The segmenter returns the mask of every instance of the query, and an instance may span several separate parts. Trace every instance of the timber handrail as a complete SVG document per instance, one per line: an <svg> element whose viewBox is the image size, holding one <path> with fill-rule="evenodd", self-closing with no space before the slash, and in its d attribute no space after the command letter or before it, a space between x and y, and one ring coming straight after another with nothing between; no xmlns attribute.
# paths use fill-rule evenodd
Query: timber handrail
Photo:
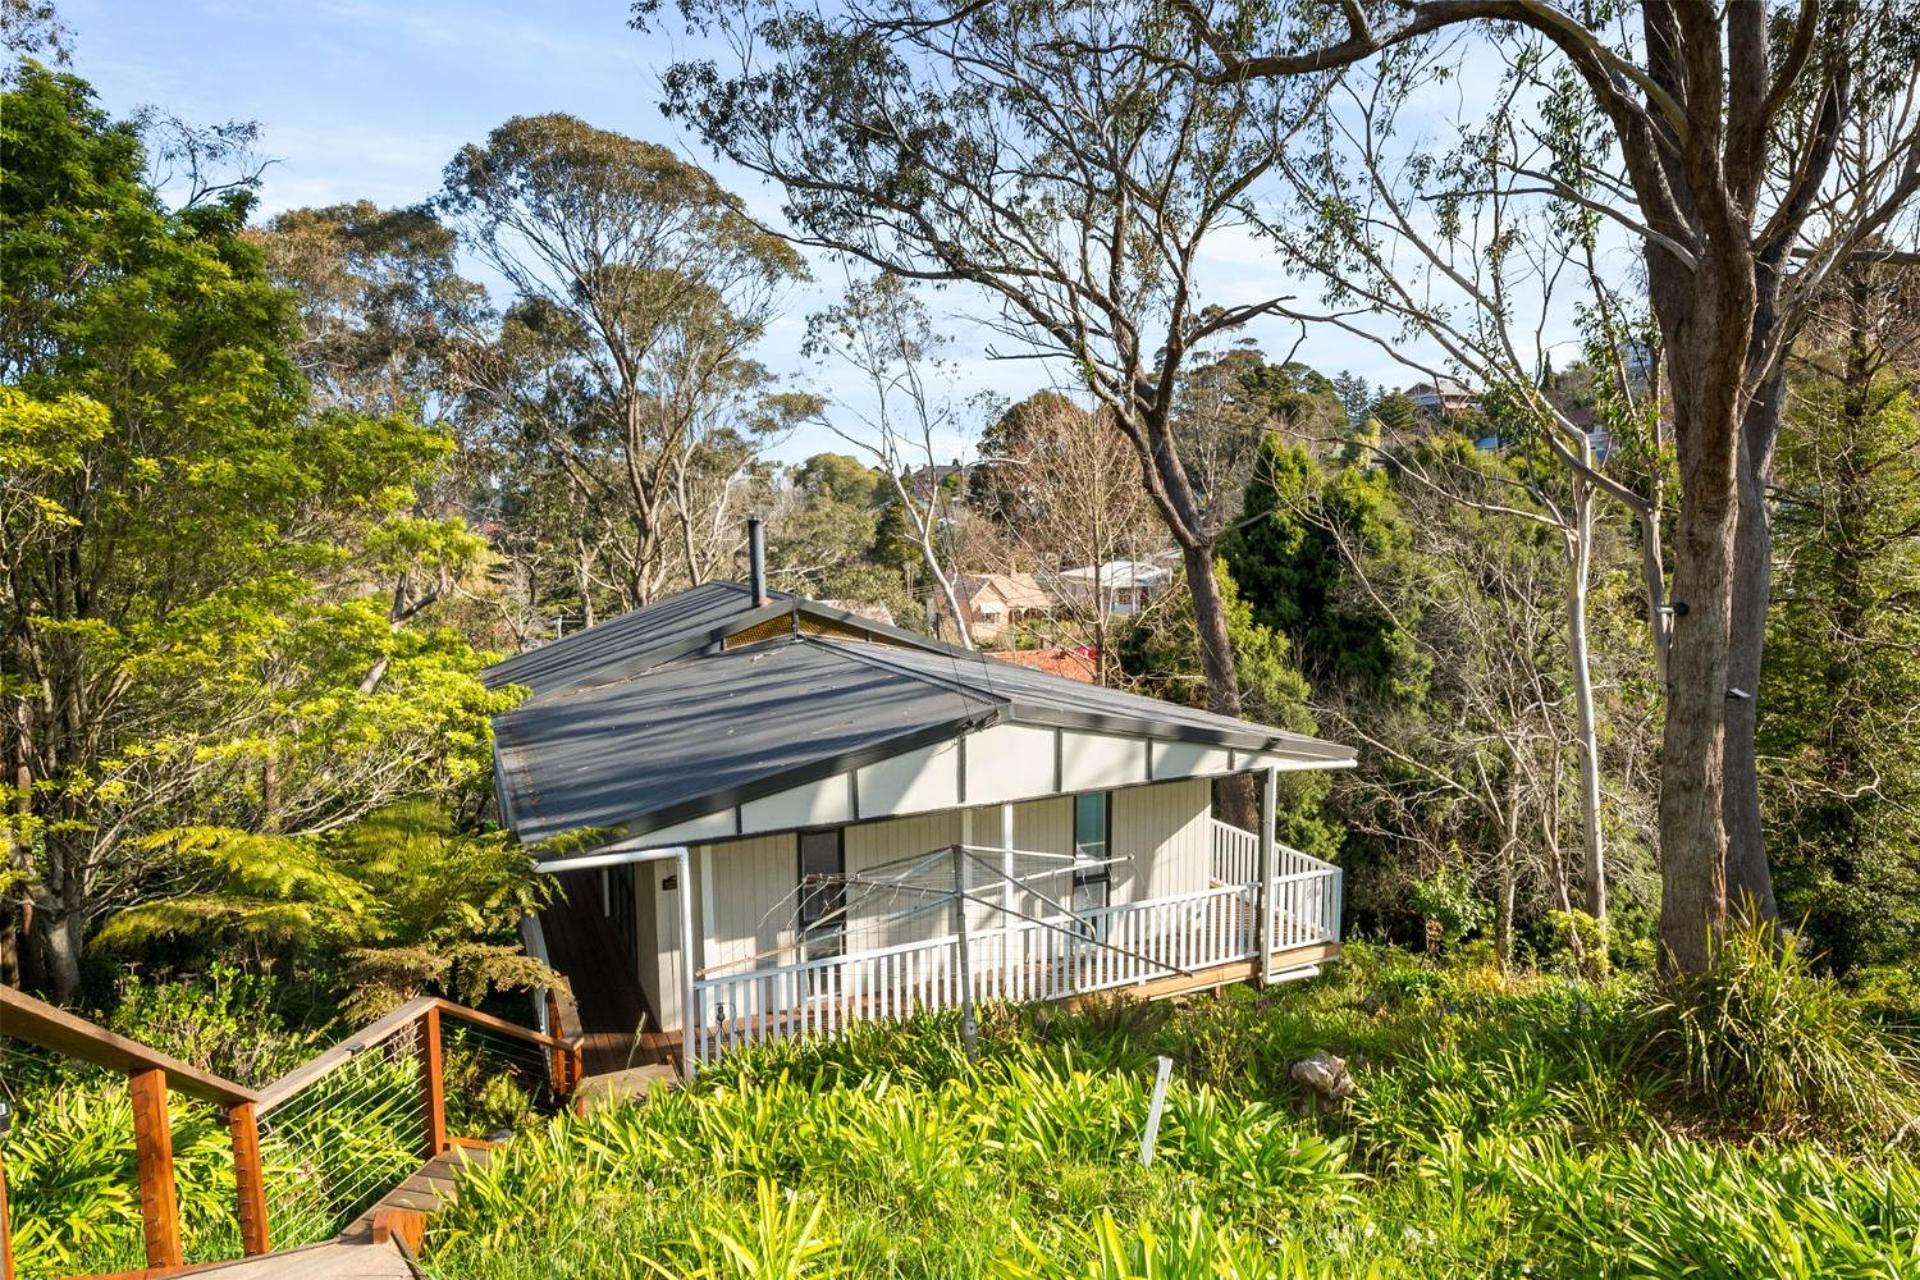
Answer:
<svg viewBox="0 0 1920 1280"><path fill-rule="evenodd" d="M574 1050L580 1044L557 1035L543 1033L438 997L418 996L352 1034L308 1061L261 1088L256 1105L263 1114L350 1061L361 1052L385 1039L391 1032L423 1017L430 1010L438 1010L441 1016L491 1030L551 1050Z"/></svg>
<svg viewBox="0 0 1920 1280"><path fill-rule="evenodd" d="M136 1162L150 1276L173 1272L183 1261L166 1094L171 1090L216 1105L226 1112L235 1174L236 1210L244 1253L257 1256L270 1250L260 1146L260 1122L266 1114L410 1024L421 1024L424 1051L422 1081L430 1158L466 1139L446 1132L441 1025L449 1019L540 1047L553 1097L565 1102L582 1080L582 1040L534 1030L438 997L415 997L257 1091L196 1067L11 988L0 985L0 1035L125 1074L134 1100ZM5 1169L0 1166L0 1279L12 1280L11 1231L5 1215Z"/></svg>
<svg viewBox="0 0 1920 1280"><path fill-rule="evenodd" d="M164 1070L170 1089L221 1106L260 1102L260 1093L95 1025L64 1010L0 984L0 1033L70 1057L131 1075L146 1070Z"/></svg>

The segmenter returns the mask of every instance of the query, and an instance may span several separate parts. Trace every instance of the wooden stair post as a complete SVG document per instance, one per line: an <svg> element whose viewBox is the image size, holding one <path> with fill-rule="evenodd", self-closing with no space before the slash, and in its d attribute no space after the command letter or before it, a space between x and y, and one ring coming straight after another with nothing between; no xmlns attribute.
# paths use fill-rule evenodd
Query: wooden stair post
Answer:
<svg viewBox="0 0 1920 1280"><path fill-rule="evenodd" d="M448 1149L445 1112L442 1029L440 1009L437 1005L428 1008L424 1013L422 1029L424 1040L423 1071L423 1086L426 1096L427 1155L430 1159L441 1154Z"/></svg>
<svg viewBox="0 0 1920 1280"><path fill-rule="evenodd" d="M270 1248L267 1213L257 1120L254 1103L240 1103L228 1109L228 1121L234 1167L238 1217L243 1251L249 1256L267 1253Z"/></svg>
<svg viewBox="0 0 1920 1280"><path fill-rule="evenodd" d="M178 1267L184 1264L180 1235L177 1193L173 1164L166 1071L155 1066L128 1074L133 1107L138 1184L148 1267Z"/></svg>
<svg viewBox="0 0 1920 1280"><path fill-rule="evenodd" d="M4 1161L0 1158L0 1280L14 1280L15 1276L11 1242L11 1231L7 1200ZM4 1122L0 1122L0 1133L4 1133Z"/></svg>

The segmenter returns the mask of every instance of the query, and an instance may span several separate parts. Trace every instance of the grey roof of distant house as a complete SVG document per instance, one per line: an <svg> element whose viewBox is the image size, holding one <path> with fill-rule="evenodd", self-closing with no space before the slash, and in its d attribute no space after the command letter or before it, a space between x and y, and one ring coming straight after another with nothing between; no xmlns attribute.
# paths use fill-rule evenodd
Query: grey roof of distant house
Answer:
<svg viewBox="0 0 1920 1280"><path fill-rule="evenodd" d="M724 637L787 614L847 622L849 615L789 597L755 609L744 587L710 583L491 667L488 684L529 686L534 696L494 720L500 797L506 823L528 843L588 827L638 835L994 724L1008 722L1184 740L1280 754L1333 766L1352 762L1350 749L1280 730L997 662L934 640L851 618L886 644L793 632L761 643L725 649Z"/></svg>

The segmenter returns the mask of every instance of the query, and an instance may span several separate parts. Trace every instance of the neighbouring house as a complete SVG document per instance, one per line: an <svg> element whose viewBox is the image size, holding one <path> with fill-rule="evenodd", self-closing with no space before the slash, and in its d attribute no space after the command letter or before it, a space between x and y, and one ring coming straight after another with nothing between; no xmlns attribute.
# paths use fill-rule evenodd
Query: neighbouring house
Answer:
<svg viewBox="0 0 1920 1280"><path fill-rule="evenodd" d="M986 651L997 660L1083 683L1093 683L1097 678L1098 649L1091 645L1061 645L1019 650L1006 649Z"/></svg>
<svg viewBox="0 0 1920 1280"><path fill-rule="evenodd" d="M1145 559L1115 559L1102 564L1071 568L1058 572L1056 590L1061 597L1082 608L1098 607L1107 615L1131 615L1145 608L1174 581L1176 574L1175 562L1169 554Z"/></svg>
<svg viewBox="0 0 1920 1280"><path fill-rule="evenodd" d="M1472 392L1462 383L1452 378L1443 376L1433 383L1418 383L1406 389L1404 393L1422 413L1437 417L1446 416L1466 411L1474 406L1475 398Z"/></svg>
<svg viewBox="0 0 1920 1280"><path fill-rule="evenodd" d="M1058 606L1055 597L1041 586L1030 573L964 573L955 576L954 589L968 625L969 634L976 643L989 645L1011 637L1017 624L1024 621L1042 620L1052 616ZM943 593L935 592L934 599L936 627L943 635L951 626L949 608Z"/></svg>
<svg viewBox="0 0 1920 1280"><path fill-rule="evenodd" d="M957 459L950 464L931 464L912 469L907 473L906 482L909 491L918 502L928 502L944 489L950 492L960 500L965 501L975 464L966 464Z"/></svg>
<svg viewBox="0 0 1920 1280"><path fill-rule="evenodd" d="M529 689L522 704L494 719L500 816L566 891L528 930L528 946L570 977L575 1019L594 1071L670 1054L688 1072L738 1043L772 1036L831 1035L851 1023L993 999L1044 1000L1124 987L1149 996L1310 973L1339 952L1340 871L1290 849L1214 817L1215 782L1251 773L1271 798L1279 772L1350 767L1354 753L1333 743L1029 670L761 587L715 582L697 587L492 666L488 683Z"/></svg>

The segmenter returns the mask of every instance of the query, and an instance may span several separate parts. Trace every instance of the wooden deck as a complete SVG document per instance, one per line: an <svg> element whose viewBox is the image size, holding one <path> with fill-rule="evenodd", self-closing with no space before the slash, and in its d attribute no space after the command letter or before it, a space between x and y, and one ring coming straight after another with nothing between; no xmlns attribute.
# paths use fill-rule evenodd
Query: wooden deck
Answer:
<svg viewBox="0 0 1920 1280"><path fill-rule="evenodd" d="M127 1273L131 1275L215 1277L219 1280L417 1280L420 1276L397 1243L347 1242L334 1241L240 1260L162 1271Z"/></svg>
<svg viewBox="0 0 1920 1280"><path fill-rule="evenodd" d="M627 953L626 944L601 911L598 873L592 870L556 874L566 898L541 912L541 925L552 966L566 976L573 992L571 1001L561 1001L564 1035L582 1037L585 1073L590 1077L671 1061L672 1045L658 1032L655 1012L647 1008L637 975L635 958Z"/></svg>
<svg viewBox="0 0 1920 1280"><path fill-rule="evenodd" d="M1219 990L1240 983L1260 984L1263 969L1257 959L1242 959L1227 963L1056 998L1047 1002L1071 1009L1092 1002L1116 998L1154 1001ZM810 1016L805 1027L796 1028L792 1011L780 1011L734 1019L706 1028L706 1062L733 1048L790 1034L819 1035L817 1014ZM1271 969L1277 984L1316 971L1317 967L1338 958L1342 945L1336 941L1277 947L1271 952ZM842 1003L835 1025L890 1019L885 1015L877 1015L865 1000ZM682 1037L677 1033L661 1038L670 1053L678 1054Z"/></svg>

